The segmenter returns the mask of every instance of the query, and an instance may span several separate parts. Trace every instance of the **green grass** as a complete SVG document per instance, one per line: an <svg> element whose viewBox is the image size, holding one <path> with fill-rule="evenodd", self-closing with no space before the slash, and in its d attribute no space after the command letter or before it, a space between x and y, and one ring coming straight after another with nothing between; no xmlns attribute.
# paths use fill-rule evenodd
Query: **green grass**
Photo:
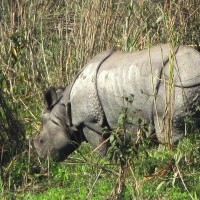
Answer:
<svg viewBox="0 0 200 200"><path fill-rule="evenodd" d="M18 199L79 199L95 199L99 200L109 198L119 179L120 167L120 163L116 163L110 162L107 158L103 158L95 153L90 154L92 148L85 144L80 148L80 152L83 153L84 157L76 151L69 159L62 163L56 163L52 161L43 160L41 165L30 166L26 165L26 156L17 159L10 167L7 177L9 184L7 187L15 186L8 191L4 186L3 191L4 196L8 199L12 197ZM130 163L127 169L126 177L125 181L126 185L122 195L122 199L160 199L158 198L170 199L198 199L200 195L200 183L199 158L200 160L199 147L200 138L198 132L190 137L183 139L175 150L162 149L158 151L156 147L143 146L139 148L138 156L129 158ZM36 164L38 160L32 160L31 163Z"/></svg>
<svg viewBox="0 0 200 200"><path fill-rule="evenodd" d="M0 37L0 86L1 90L0 101L0 162L4 160L0 166L1 177L0 182L0 194L3 199L62 199L79 200L88 198L94 200L111 199L111 195L121 181L125 178L125 186L120 199L200 199L200 193L200 137L198 131L183 139L175 149L161 148L148 141L143 141L139 147L128 150L120 149L119 154L123 153L124 159L129 163L125 173L122 173L123 163L120 159L103 158L93 152L89 145L84 145L67 160L63 163L55 163L51 161L39 160L35 151L31 139L28 145L24 142L23 134L30 138L35 136L40 130L40 118L43 108L43 92L49 86L64 86L68 84L80 68L92 57L101 51L113 48L121 50L129 51L142 49L154 44L170 42L174 46L178 44L195 45L199 44L200 11L199 2L195 0L170 1L172 4L167 4L168 1L111 1L100 1L96 4L92 1L67 1L61 0L55 1L37 1L33 0L21 1L2 0L0 11L1 16ZM15 137L19 139L17 143Z"/></svg>
<svg viewBox="0 0 200 200"><path fill-rule="evenodd" d="M99 158L96 154L92 159L87 158L87 162L80 158L76 160L71 159L61 164L52 162L50 162L50 166L48 166L48 162L43 163L45 167L44 177L40 177L42 173L37 175L39 177L35 177L36 183L32 184L33 188L24 193L23 195L20 193L16 195L16 198L27 199L60 199L85 199L92 196L92 199L103 199L109 194L108 191L112 190L114 182L114 175L111 173L107 173L106 169L109 168L109 163L104 159ZM95 162L93 161L96 156L97 161ZM110 182L104 181L109 179L111 178Z"/></svg>

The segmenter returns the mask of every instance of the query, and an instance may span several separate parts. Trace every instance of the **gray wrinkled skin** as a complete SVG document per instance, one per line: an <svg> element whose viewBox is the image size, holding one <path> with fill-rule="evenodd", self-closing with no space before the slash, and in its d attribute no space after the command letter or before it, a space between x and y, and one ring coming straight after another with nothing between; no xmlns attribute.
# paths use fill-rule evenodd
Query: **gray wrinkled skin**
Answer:
<svg viewBox="0 0 200 200"><path fill-rule="evenodd" d="M165 119L168 113L172 112L172 130L171 141L176 142L186 133L187 129L184 122L187 117L191 117L199 123L200 113L196 108L200 105L200 53L192 48L185 46L180 46L172 51L174 59L170 60L170 53L172 50L169 45L160 45L146 50L130 53L125 53L117 51L107 51L100 54L93 58L78 74L71 85L67 86L64 91L51 88L46 92L45 99L47 104L47 108L43 116L43 128L40 134L35 138L35 147L40 157L45 157L49 155L59 160L63 160L70 154L80 146L81 142L86 141L94 147L100 154L105 155L107 148L105 141L109 135L105 134L105 127L109 127L110 130L117 128L119 115L127 107L128 123L127 128L131 128L133 135L138 130L138 119L144 119L152 128L150 134L155 132L158 140L161 144L167 142ZM171 111L165 106L169 103L168 88L169 90L170 65L174 65L173 80L174 80L171 105ZM129 103L125 100L133 96L133 102Z"/></svg>

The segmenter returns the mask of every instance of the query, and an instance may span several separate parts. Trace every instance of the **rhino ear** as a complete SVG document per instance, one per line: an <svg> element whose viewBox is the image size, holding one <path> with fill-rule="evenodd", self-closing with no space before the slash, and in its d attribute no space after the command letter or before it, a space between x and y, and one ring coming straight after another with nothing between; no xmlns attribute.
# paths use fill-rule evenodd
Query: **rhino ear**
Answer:
<svg viewBox="0 0 200 200"><path fill-rule="evenodd" d="M45 93L45 100L47 105L47 109L52 109L52 108L56 103L61 96L63 92L63 89L61 88L57 89L53 87L51 87L47 89Z"/></svg>

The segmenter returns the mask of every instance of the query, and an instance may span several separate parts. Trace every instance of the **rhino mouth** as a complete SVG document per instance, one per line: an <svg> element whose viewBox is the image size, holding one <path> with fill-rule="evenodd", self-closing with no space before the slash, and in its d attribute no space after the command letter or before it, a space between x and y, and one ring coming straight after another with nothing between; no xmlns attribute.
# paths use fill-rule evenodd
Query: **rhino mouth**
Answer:
<svg viewBox="0 0 200 200"><path fill-rule="evenodd" d="M75 142L69 142L66 146L60 149L56 149L54 150L52 149L51 153L50 153L54 161L55 160L57 162L61 162L63 161L72 153L78 148L80 144L79 144Z"/></svg>

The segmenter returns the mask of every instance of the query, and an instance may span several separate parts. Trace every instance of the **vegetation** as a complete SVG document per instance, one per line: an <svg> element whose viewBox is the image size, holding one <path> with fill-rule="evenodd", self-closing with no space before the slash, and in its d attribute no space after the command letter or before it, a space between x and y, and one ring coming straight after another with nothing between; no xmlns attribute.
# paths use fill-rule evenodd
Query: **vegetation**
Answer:
<svg viewBox="0 0 200 200"><path fill-rule="evenodd" d="M155 44L169 42L174 46L178 44L192 45L199 48L200 40L199 36L200 30L200 8L198 0L165 0L145 0L141 1L113 0L104 1L96 0L59 0L55 1L45 0L1 0L0 15L0 124L0 194L3 199L27 199L31 200L38 199L90 199L94 200L107 199L200 199L200 135L198 130L181 141L175 149L167 146L161 149L155 144L142 137L137 144L132 138L120 137L116 131L111 139L110 157L102 158L90 148L87 144L83 144L79 150L71 155L69 159L62 163L55 163L50 160L40 160L37 156L33 147L32 139L40 130L40 117L43 107L43 91L49 86L63 86L67 85L79 69L94 55L104 50L112 48L128 51L139 50ZM189 119L187 123L192 123Z"/></svg>

